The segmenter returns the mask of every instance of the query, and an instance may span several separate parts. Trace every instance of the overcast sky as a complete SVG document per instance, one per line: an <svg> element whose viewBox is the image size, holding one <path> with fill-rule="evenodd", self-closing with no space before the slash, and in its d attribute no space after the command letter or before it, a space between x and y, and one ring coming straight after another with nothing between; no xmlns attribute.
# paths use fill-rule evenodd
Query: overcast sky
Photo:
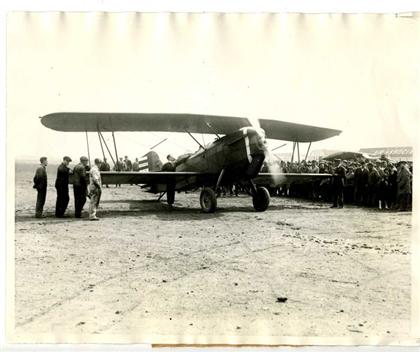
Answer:
<svg viewBox="0 0 420 352"><path fill-rule="evenodd" d="M313 148L352 150L368 147L401 146L413 145L416 139L420 85L419 18L403 18L392 15L358 15L146 14L90 14L12 13L7 18L7 90L8 150L18 158L35 158L45 155L54 160L68 154L74 159L87 154L85 135L81 133L62 133L47 129L40 122L38 117L49 113L63 111L94 112L149 112L194 113L269 118L344 130L341 135L315 144ZM170 152L177 155L197 147L188 135L163 133L131 133L121 132L116 135L120 155L129 155L131 159L145 154L150 147L167 137L167 141L155 149L163 156ZM90 133L91 157L102 156L97 136ZM269 141L273 149L283 142ZM291 142L283 150L290 151ZM205 136L207 142L213 136Z"/></svg>

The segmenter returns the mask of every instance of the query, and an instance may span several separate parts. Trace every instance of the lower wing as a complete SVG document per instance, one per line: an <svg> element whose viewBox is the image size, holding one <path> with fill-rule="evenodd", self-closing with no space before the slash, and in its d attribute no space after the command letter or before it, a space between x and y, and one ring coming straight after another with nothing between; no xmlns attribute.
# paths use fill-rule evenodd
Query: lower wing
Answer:
<svg viewBox="0 0 420 352"><path fill-rule="evenodd" d="M177 190L186 190L195 188L201 186L214 184L217 179L217 175L195 172L132 172L102 171L101 174L102 184L132 184L143 185L151 191L154 192L163 192L167 190L167 186L169 185ZM72 183L72 179L70 177L70 183Z"/></svg>
<svg viewBox="0 0 420 352"><path fill-rule="evenodd" d="M166 191L169 184L177 191L188 190L203 186L208 186L213 187L216 183L218 175L214 174L195 172L133 172L101 171L102 184L132 184L143 185L151 191L156 193ZM329 174L293 173L260 173L254 180L255 184L262 185L278 186L283 184L316 182L324 179L328 179L333 175ZM70 177L70 183L72 183L72 177Z"/></svg>
<svg viewBox="0 0 420 352"><path fill-rule="evenodd" d="M254 180L255 183L261 185L279 186L279 185L295 183L294 184L313 182L322 181L322 180L331 178L332 176L331 174L301 173L260 173Z"/></svg>

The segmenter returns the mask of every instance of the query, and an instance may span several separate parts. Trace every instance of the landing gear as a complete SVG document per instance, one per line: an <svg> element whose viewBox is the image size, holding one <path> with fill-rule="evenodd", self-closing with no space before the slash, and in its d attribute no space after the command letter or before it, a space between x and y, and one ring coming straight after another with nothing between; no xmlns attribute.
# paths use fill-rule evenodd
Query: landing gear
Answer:
<svg viewBox="0 0 420 352"><path fill-rule="evenodd" d="M209 188L210 187L206 187L201 191L200 198L200 202L201 208L204 213L214 213L216 209L217 205L217 201L216 194L213 189Z"/></svg>
<svg viewBox="0 0 420 352"><path fill-rule="evenodd" d="M257 190L255 195L253 195L253 205L255 210L261 212L265 211L268 207L270 202L270 195L268 191L265 187L257 187Z"/></svg>
<svg viewBox="0 0 420 352"><path fill-rule="evenodd" d="M167 203L170 207L171 206L174 204L175 200L175 189L169 188L167 190Z"/></svg>
<svg viewBox="0 0 420 352"><path fill-rule="evenodd" d="M222 169L218 177L214 190L213 189L209 187L205 187L201 192L200 197L200 202L201 208L204 213L214 213L217 207L217 196L216 191L217 193L225 172L225 169Z"/></svg>
<svg viewBox="0 0 420 352"><path fill-rule="evenodd" d="M251 192L253 200L253 205L255 210L261 212L265 211L268 207L270 202L270 195L268 190L264 187L256 187L254 183L250 180Z"/></svg>

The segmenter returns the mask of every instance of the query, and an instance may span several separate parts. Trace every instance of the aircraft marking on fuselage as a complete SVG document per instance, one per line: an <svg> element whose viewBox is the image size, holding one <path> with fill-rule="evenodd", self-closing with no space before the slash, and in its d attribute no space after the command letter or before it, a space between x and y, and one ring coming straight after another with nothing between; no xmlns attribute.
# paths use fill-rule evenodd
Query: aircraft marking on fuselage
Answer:
<svg viewBox="0 0 420 352"><path fill-rule="evenodd" d="M248 133L247 134L248 130L247 128L243 128L243 133L245 136L245 140L246 152L249 163L253 162L252 161L252 158L250 150L250 145Z"/></svg>

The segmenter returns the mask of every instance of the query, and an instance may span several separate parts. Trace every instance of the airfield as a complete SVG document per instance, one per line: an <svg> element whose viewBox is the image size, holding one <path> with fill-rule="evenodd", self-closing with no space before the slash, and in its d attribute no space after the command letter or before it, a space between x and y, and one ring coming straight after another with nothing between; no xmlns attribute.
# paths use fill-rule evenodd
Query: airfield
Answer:
<svg viewBox="0 0 420 352"><path fill-rule="evenodd" d="M202 214L199 204L199 193L177 194L174 210L170 211L165 203L155 202L156 196L142 192L138 186L123 185L119 188L104 188L98 222L71 218L54 219L55 189L50 186L47 195L45 220L33 218L36 193L32 188L33 171L16 172L15 207L15 318L16 334L33 334L35 340L55 341L50 332L63 338L64 334L86 334L130 337L130 342L151 342L147 337L163 342L163 336L184 336L183 342L218 343L221 336L310 336L366 338L374 336L391 339L408 337L410 326L410 253L411 213L385 212L348 206L343 209L330 209L328 204L296 199L272 197L269 209L261 214L253 211L251 198L245 195L220 197L216 214ZM53 184L56 168L49 167L49 185ZM68 214L73 215L73 197L71 187Z"/></svg>

